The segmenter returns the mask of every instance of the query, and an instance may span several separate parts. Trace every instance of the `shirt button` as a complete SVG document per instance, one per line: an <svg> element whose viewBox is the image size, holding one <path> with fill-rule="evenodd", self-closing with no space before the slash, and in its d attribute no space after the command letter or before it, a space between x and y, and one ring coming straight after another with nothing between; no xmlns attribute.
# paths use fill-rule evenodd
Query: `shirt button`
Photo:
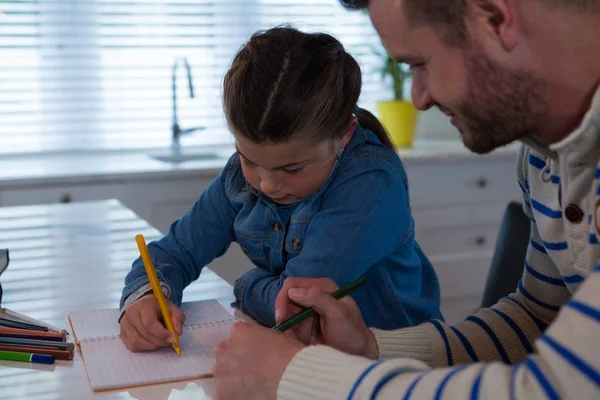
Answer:
<svg viewBox="0 0 600 400"><path fill-rule="evenodd" d="M279 227L278 223L275 223L273 226L274 231L277 233L279 232Z"/></svg>
<svg viewBox="0 0 600 400"><path fill-rule="evenodd" d="M583 220L584 216L584 215L583 211L576 205L572 204L565 209L565 215L568 221L572 223L579 223Z"/></svg>

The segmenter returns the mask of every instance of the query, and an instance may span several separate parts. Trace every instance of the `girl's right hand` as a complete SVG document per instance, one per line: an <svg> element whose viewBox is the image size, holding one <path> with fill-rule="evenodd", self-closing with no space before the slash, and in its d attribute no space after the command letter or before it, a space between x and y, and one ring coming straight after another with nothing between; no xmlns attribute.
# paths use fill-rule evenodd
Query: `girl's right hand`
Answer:
<svg viewBox="0 0 600 400"><path fill-rule="evenodd" d="M161 321L161 315L159 306L155 297L151 293L141 298L129 306L126 310L120 322L120 332L121 338L129 350L134 352L155 350L164 347L170 347L173 340L173 335L165 327ZM172 317L172 321L175 331L179 336L183 333L182 328L186 318L184 313L173 303L168 300L166 300Z"/></svg>

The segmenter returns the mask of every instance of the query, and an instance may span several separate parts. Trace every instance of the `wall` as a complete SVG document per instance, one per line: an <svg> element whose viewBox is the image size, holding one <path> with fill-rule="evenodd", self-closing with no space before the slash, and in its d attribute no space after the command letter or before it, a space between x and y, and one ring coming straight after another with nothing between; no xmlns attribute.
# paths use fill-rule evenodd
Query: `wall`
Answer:
<svg viewBox="0 0 600 400"><path fill-rule="evenodd" d="M450 118L436 108L434 108L420 113L417 123L417 127L416 138L422 139L449 140L460 140L460 135L458 131L450 122Z"/></svg>

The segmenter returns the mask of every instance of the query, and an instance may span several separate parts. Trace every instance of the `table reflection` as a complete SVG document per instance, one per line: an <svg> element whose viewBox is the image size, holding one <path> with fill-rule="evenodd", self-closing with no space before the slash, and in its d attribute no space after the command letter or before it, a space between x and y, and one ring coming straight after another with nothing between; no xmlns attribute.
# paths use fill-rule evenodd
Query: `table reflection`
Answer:
<svg viewBox="0 0 600 400"><path fill-rule="evenodd" d="M142 233L148 242L159 238L161 234L116 200L98 202L57 205L0 208L0 246L10 249L11 263L1 278L4 290L2 306L68 330L67 313L76 309L118 307L124 280L133 260L139 255L134 239L136 234ZM77 353L73 361L57 361L54 366L0 361L0 391L2 398L47 400L100 398L105 399L210 399L214 397L214 381L210 379L134 388L124 391L95 394L91 392L81 357ZM184 301L216 299L227 306L233 299L231 286L211 270L205 268L200 278L186 289L183 297Z"/></svg>

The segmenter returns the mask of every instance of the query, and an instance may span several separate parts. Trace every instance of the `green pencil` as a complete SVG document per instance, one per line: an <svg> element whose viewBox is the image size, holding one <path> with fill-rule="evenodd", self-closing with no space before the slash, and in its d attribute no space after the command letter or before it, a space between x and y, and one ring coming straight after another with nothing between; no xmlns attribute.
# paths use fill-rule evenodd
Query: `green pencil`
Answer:
<svg viewBox="0 0 600 400"><path fill-rule="evenodd" d="M279 324L272 328L275 330L277 330L282 332L298 324L311 316L313 316L315 312L313 308L307 308L294 316ZM344 297L353 291L360 287L366 283L366 278L362 277L354 281L332 293L332 297L338 300Z"/></svg>
<svg viewBox="0 0 600 400"><path fill-rule="evenodd" d="M35 363L48 364L54 364L55 360L55 357L51 355L46 355L30 353L21 352L5 351L0 351L0 360L18 361Z"/></svg>
<svg viewBox="0 0 600 400"><path fill-rule="evenodd" d="M0 337L0 344L13 345L36 346L48 347L52 348L56 348L60 350L67 350L71 351L74 347L73 343L42 340L29 339L13 338Z"/></svg>

